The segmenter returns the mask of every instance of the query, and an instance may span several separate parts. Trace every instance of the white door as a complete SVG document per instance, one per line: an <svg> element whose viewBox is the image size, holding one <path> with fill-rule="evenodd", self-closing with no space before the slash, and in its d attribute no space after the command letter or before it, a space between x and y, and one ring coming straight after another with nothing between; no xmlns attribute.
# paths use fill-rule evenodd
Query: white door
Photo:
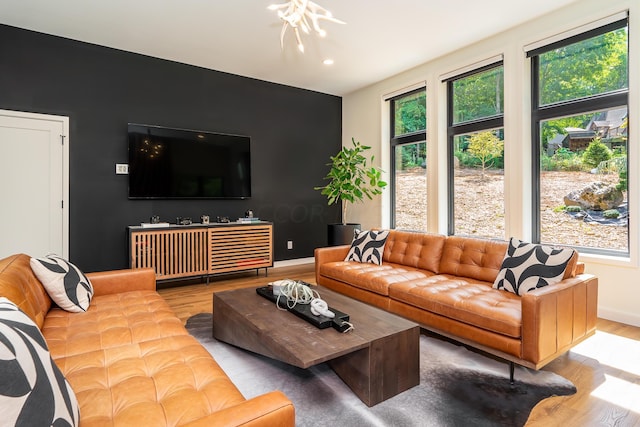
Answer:
<svg viewBox="0 0 640 427"><path fill-rule="evenodd" d="M43 256L53 252L68 259L68 139L69 117L55 116L0 110L0 259L15 253L25 253L32 256Z"/></svg>

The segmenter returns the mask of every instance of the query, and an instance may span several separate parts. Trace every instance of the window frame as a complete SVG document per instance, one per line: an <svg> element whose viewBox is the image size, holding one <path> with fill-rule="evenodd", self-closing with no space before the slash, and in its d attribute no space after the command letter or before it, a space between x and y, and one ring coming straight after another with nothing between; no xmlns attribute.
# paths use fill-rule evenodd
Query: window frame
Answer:
<svg viewBox="0 0 640 427"><path fill-rule="evenodd" d="M504 77L504 61L502 59L483 66L443 80L447 85L447 170L448 192L447 197L448 201L447 232L448 235L455 235L455 203L454 174L454 140L456 136L482 131L490 131L495 129L504 128L504 107L502 113L475 120L454 124L454 82L461 79L493 69L503 67L503 79ZM504 92L504 80L503 82L503 94Z"/></svg>
<svg viewBox="0 0 640 427"><path fill-rule="evenodd" d="M390 122L390 178L391 176L389 188L391 192L390 203L390 229L396 229L396 185L395 181L396 173L396 147L400 146L424 141L426 145L427 124L426 123L426 105L425 108L425 129L423 130L400 135L395 135L395 104L398 100L421 92L425 93L426 100L426 86L425 86L400 94L389 99Z"/></svg>
<svg viewBox="0 0 640 427"><path fill-rule="evenodd" d="M628 17L621 19L604 25L526 52L526 56L530 59L531 65L531 131L532 145L531 150L532 186L531 201L532 205L531 228L532 243L541 243L541 200L540 193L541 189L540 156L540 126L542 121L622 107L628 107L629 97L629 88L617 90L571 100L563 101L541 106L540 101L539 73L540 69L539 55L561 47L566 46L624 28L628 26ZM620 257L628 257L630 253L630 233L628 233L627 251L623 252L592 247L574 246L584 253L599 255L610 255ZM627 157L627 167L631 166ZM630 148L627 144L627 154Z"/></svg>

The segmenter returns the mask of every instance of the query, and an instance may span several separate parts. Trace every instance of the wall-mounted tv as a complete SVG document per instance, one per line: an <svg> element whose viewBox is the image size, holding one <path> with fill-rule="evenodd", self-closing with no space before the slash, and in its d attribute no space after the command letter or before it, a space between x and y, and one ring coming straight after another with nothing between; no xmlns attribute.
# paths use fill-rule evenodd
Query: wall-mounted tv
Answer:
<svg viewBox="0 0 640 427"><path fill-rule="evenodd" d="M129 123L128 128L129 174L129 199L245 199L251 197L250 137Z"/></svg>

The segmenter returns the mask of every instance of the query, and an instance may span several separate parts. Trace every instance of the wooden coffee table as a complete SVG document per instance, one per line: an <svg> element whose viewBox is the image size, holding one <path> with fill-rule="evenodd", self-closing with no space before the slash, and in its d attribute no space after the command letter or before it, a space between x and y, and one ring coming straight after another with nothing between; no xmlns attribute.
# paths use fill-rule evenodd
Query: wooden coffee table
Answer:
<svg viewBox="0 0 640 427"><path fill-rule="evenodd" d="M278 310L274 303L258 295L255 288L249 288L213 293L213 334L216 339L253 352L305 369L326 361L338 375L367 406L372 406L419 384L419 326L405 319L319 286L313 286L330 306L348 314L355 328L352 332L341 333L332 328L319 329L287 311Z"/></svg>

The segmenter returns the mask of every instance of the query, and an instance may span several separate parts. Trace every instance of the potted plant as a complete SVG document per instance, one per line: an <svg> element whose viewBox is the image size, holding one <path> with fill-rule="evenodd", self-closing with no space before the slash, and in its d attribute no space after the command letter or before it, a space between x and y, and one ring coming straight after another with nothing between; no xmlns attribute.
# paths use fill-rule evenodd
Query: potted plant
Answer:
<svg viewBox="0 0 640 427"><path fill-rule="evenodd" d="M363 154L372 147L363 145L352 138L353 147L343 147L339 153L330 157L331 162L326 164L332 168L324 179L329 181L328 185L313 188L317 190L321 190L321 194L327 196L329 205L340 202L342 203L342 224L329 224L328 235L328 242L330 246L350 243L353 236L353 230L361 225L347 222L347 211L350 203L362 202L365 196L371 200L375 196L381 194L387 183L381 179L382 171L372 165L375 156L368 158Z"/></svg>

